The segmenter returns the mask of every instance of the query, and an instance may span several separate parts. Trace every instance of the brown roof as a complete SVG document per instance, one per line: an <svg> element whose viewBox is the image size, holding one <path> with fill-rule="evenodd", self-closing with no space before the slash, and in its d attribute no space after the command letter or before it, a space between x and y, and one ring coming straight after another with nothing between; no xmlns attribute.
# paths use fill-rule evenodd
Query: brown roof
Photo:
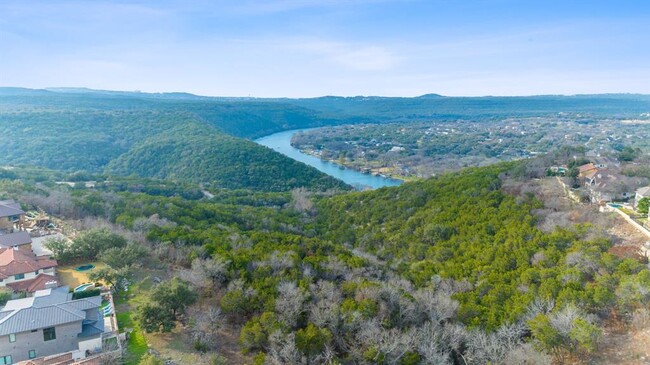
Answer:
<svg viewBox="0 0 650 365"><path fill-rule="evenodd" d="M20 281L6 284L14 291L17 292L25 292L32 293L36 291L54 287L59 287L59 282L57 277L52 275L41 273L34 278L29 280Z"/></svg>
<svg viewBox="0 0 650 365"><path fill-rule="evenodd" d="M49 256L37 256L30 252L9 248L0 248L0 279L4 279L14 275L26 273L57 266L57 261L49 258Z"/></svg>
<svg viewBox="0 0 650 365"><path fill-rule="evenodd" d="M598 171L594 171L587 173L585 176L585 178L592 179L598 174Z"/></svg>
<svg viewBox="0 0 650 365"><path fill-rule="evenodd" d="M583 174L592 170L595 170L596 168L594 164L593 163L589 163L578 167L580 173Z"/></svg>

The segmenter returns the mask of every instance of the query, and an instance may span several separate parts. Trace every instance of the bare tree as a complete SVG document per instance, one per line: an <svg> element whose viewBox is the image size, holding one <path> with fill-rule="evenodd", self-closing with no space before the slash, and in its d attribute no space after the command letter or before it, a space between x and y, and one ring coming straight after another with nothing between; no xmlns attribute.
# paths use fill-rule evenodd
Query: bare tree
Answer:
<svg viewBox="0 0 650 365"><path fill-rule="evenodd" d="M509 351L504 357L502 361L502 365L552 365L552 357L548 354L537 351L531 344L525 343Z"/></svg>
<svg viewBox="0 0 650 365"><path fill-rule="evenodd" d="M292 205L295 210L299 212L308 214L313 212L314 208L314 204L310 198L311 194L306 188L297 188L291 191L292 199Z"/></svg>
<svg viewBox="0 0 650 365"><path fill-rule="evenodd" d="M426 288L417 291L413 295L417 303L419 309L427 318L429 320L433 322L442 322L454 318L460 303L450 298L450 296L439 292L437 293L430 288Z"/></svg>
<svg viewBox="0 0 650 365"><path fill-rule="evenodd" d="M307 362L303 359L295 345L295 336L293 332L285 335L280 331L274 331L269 337L269 349L266 357L265 364L273 365L296 364L304 364Z"/></svg>
<svg viewBox="0 0 650 365"><path fill-rule="evenodd" d="M303 303L305 302L307 295L293 282L282 281L278 286L278 296L276 300L276 312L280 321L282 322L290 328L295 328L299 318L303 311Z"/></svg>
<svg viewBox="0 0 650 365"><path fill-rule="evenodd" d="M188 314L191 319L190 324L190 331L195 343L195 347L207 350L215 350L218 346L218 341L220 337L218 333L219 329L223 326L224 318L219 308L215 306L209 306L207 307L192 307Z"/></svg>

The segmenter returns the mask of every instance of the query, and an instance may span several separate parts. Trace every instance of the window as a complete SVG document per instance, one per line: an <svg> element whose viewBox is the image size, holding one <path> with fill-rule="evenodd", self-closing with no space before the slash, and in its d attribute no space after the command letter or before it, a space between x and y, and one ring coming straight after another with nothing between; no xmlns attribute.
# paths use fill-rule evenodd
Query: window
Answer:
<svg viewBox="0 0 650 365"><path fill-rule="evenodd" d="M15 280L20 280L24 279L25 276L24 273L22 274L18 274L14 276Z"/></svg>
<svg viewBox="0 0 650 365"><path fill-rule="evenodd" d="M56 334L54 326L49 328L47 328L43 329L44 342L45 341L55 340L56 338Z"/></svg>
<svg viewBox="0 0 650 365"><path fill-rule="evenodd" d="M16 335L14 334L9 334L9 342L11 343L16 342Z"/></svg>
<svg viewBox="0 0 650 365"><path fill-rule="evenodd" d="M28 354L29 358L29 359L33 359L36 358L36 351L34 350L29 350Z"/></svg>
<svg viewBox="0 0 650 365"><path fill-rule="evenodd" d="M31 333L36 332L38 331L38 329L34 329L30 331L33 332Z"/></svg>
<svg viewBox="0 0 650 365"><path fill-rule="evenodd" d="M12 364L12 357L9 355L5 356L0 356L0 365L8 365Z"/></svg>
<svg viewBox="0 0 650 365"><path fill-rule="evenodd" d="M36 270L35 273L35 275L38 275L40 270Z"/></svg>

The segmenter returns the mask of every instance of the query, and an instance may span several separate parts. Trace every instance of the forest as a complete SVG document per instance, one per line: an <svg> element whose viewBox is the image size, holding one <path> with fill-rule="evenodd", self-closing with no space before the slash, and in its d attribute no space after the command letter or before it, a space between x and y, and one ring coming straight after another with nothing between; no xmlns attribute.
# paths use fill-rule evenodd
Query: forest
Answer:
<svg viewBox="0 0 650 365"><path fill-rule="evenodd" d="M62 263L94 258L107 264L95 278L119 287L124 279L131 283L129 292L138 293L137 300L126 294L123 307L145 337L183 328L179 336L191 351L210 363L297 364L488 364L547 364L594 356L601 346L604 321L614 313L636 319L650 301L650 274L641 261L610 254L613 243L588 222L541 231L535 213L545 205L534 193L510 194L503 186L530 181L521 172L527 161L470 169L396 187L355 193L312 192L303 188L281 193L244 190L211 189L215 197L207 200L194 185L132 178L101 184L92 189L56 185L46 179L48 172L17 169L1 173L0 198L15 197L31 207L37 206L76 223L82 232L70 245L53 242L51 248ZM156 361L135 351L128 363ZM164 278L160 284L150 284L152 274ZM238 340L225 343L227 336L234 336Z"/></svg>

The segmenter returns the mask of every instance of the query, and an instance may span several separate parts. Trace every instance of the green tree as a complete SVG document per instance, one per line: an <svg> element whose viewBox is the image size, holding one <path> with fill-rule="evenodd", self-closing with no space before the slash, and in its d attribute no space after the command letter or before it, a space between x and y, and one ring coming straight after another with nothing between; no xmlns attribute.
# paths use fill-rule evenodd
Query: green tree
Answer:
<svg viewBox="0 0 650 365"><path fill-rule="evenodd" d="M327 329L318 327L309 322L307 327L297 331L295 337L296 347L304 354L308 356L316 355L322 352L327 344L332 340L332 333Z"/></svg>
<svg viewBox="0 0 650 365"><path fill-rule="evenodd" d="M95 281L95 282L100 281L105 283L109 286L113 286L114 290L123 290L128 283L131 276L131 271L129 267L124 267L119 269L115 269L111 267L107 266L105 267L97 268L88 274L90 280Z"/></svg>
<svg viewBox="0 0 650 365"><path fill-rule="evenodd" d="M136 262L147 254L147 249L134 242L130 242L126 247L112 247L107 249L100 253L99 258L102 262L115 269L119 269L133 265Z"/></svg>
<svg viewBox="0 0 650 365"><path fill-rule="evenodd" d="M637 204L637 208L638 212L646 215L649 213L648 212L650 204L650 199L646 197L643 197Z"/></svg>
<svg viewBox="0 0 650 365"><path fill-rule="evenodd" d="M56 259L62 263L67 263L71 261L75 258L75 254L71 248L71 244L65 237L60 239L50 239L45 242L44 246L51 251Z"/></svg>
<svg viewBox="0 0 650 365"><path fill-rule="evenodd" d="M561 334L552 326L549 317L543 314L539 314L528 322L531 332L542 348L549 351L561 346L564 344Z"/></svg>
<svg viewBox="0 0 650 365"><path fill-rule="evenodd" d="M136 318L141 328L147 333L156 332L170 332L175 326L175 319L170 312L159 306L158 304L149 302L139 306L136 314Z"/></svg>
<svg viewBox="0 0 650 365"><path fill-rule="evenodd" d="M155 287L151 295L154 301L164 310L170 312L172 317L176 319L178 314L183 314L187 307L195 303L198 297L195 291L192 290L187 283L176 277L173 278L173 279L167 282L159 284Z"/></svg>
<svg viewBox="0 0 650 365"><path fill-rule="evenodd" d="M632 161L638 157L640 153L640 150L629 146L626 146L620 151L618 155L618 159L621 161Z"/></svg>
<svg viewBox="0 0 650 365"><path fill-rule="evenodd" d="M6 303L6 302L10 300L12 296L12 291L6 288L0 288L0 307L4 306Z"/></svg>
<svg viewBox="0 0 650 365"><path fill-rule="evenodd" d="M125 238L118 234L112 232L106 228L98 228L96 229L92 229L82 233L76 238L74 240L71 248L77 258L94 259L102 252L115 247L120 248L126 246L127 242Z"/></svg>
<svg viewBox="0 0 650 365"><path fill-rule="evenodd" d="M574 321L574 325L570 333L569 332L569 337L574 341L582 348L590 352L595 351L597 347L598 341L601 335L601 331L596 325L592 324L581 318L579 318Z"/></svg>

